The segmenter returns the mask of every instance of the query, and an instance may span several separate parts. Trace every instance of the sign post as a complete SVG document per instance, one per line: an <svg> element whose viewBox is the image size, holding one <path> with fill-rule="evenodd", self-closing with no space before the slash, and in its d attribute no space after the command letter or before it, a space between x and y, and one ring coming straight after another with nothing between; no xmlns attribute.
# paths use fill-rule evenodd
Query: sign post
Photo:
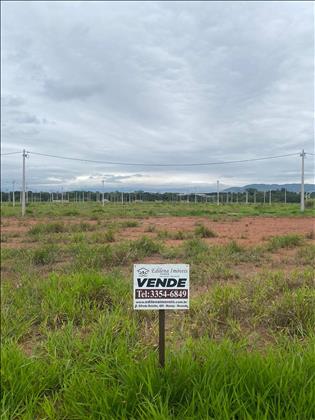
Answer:
<svg viewBox="0 0 315 420"><path fill-rule="evenodd" d="M165 368L165 310L160 308L159 313L159 364L161 368Z"/></svg>
<svg viewBox="0 0 315 420"><path fill-rule="evenodd" d="M185 264L134 264L133 282L134 290L134 310L159 310L159 363L160 367L165 367L165 310L189 310L189 265Z"/></svg>

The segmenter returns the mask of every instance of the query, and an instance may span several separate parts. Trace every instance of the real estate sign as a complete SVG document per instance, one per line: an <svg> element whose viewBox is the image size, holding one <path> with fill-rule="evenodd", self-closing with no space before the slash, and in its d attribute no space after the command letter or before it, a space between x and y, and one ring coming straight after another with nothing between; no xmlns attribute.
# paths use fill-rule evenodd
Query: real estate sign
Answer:
<svg viewBox="0 0 315 420"><path fill-rule="evenodd" d="M134 264L134 309L139 310L172 310L185 310L189 309L189 265L185 264Z"/></svg>

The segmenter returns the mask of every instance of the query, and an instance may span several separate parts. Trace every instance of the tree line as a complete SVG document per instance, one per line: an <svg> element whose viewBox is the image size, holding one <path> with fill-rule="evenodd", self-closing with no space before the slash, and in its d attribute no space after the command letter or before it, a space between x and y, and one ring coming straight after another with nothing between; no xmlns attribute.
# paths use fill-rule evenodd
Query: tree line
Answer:
<svg viewBox="0 0 315 420"><path fill-rule="evenodd" d="M93 201L118 202L128 203L129 202L139 202L143 201L160 202L217 202L218 197L216 192L208 193L184 193L166 192L165 193L140 191L127 192L115 191L111 192L89 191L81 190L60 192L34 191L30 190L26 192L26 202L80 202ZM219 193L219 199L220 203L269 203L271 194L271 202L276 203L298 203L300 200L300 193L286 191L284 188L265 192L257 190L253 188L250 188L243 192L225 192L223 191ZM13 192L1 191L1 202L13 202ZM14 199L16 203L20 202L21 195L19 191L15 191L14 195ZM315 192L306 194L306 198L315 198Z"/></svg>

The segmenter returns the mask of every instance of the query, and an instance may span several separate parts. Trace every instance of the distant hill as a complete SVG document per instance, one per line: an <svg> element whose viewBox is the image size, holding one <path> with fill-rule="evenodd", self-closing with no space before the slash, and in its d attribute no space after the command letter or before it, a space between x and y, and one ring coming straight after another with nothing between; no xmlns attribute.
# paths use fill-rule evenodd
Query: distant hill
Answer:
<svg viewBox="0 0 315 420"><path fill-rule="evenodd" d="M296 183L292 184L252 184L246 185L242 187L231 187L224 190L222 191L227 192L243 192L250 188L255 189L259 191L263 191L276 190L280 190L284 187L287 191L294 192L300 192L300 188L301 188L300 184ZM305 184L305 192L315 192L315 185L313 184Z"/></svg>

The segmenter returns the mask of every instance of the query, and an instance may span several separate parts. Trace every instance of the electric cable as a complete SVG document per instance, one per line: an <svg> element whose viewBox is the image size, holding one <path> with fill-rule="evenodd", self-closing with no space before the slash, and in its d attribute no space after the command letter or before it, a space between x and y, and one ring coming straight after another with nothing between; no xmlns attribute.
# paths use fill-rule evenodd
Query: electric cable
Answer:
<svg viewBox="0 0 315 420"><path fill-rule="evenodd" d="M270 156L266 157L256 158L237 160L227 161L212 162L198 163L176 163L172 164L154 163L145 163L141 162L135 163L125 162L103 161L70 157L57 155L54 155L30 151L29 153L35 155L55 158L59 159L77 161L93 163L106 164L110 165L133 166L159 167L180 167L203 166L218 165L238 163L242 163L256 161L273 159L286 157L293 156L298 156L298 153L287 154L283 155Z"/></svg>

